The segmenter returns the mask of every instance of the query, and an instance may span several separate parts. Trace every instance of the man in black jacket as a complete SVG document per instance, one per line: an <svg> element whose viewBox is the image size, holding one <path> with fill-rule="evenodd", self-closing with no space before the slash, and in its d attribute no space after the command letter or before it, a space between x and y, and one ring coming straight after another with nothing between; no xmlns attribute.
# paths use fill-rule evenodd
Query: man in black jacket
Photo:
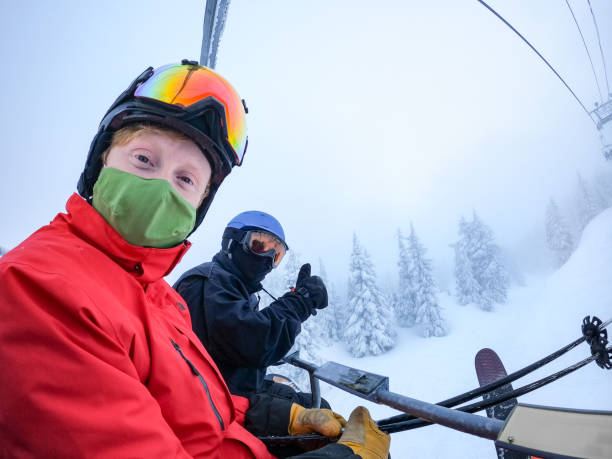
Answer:
<svg viewBox="0 0 612 459"><path fill-rule="evenodd" d="M303 406L311 406L310 394L294 392L289 386L264 381L267 366L278 362L289 351L301 329L301 323L327 305L327 291L320 277L310 275L310 265L306 264L301 267L294 289L276 300L266 308L259 310L259 298L255 293L263 288L261 284L266 275L279 265L288 249L283 230L279 222L269 214L256 211L248 211L240 214L230 221L223 234L222 250L214 256L211 262L204 263L184 273L174 286L188 304L191 316L193 329L217 364L231 392L238 395L247 396L264 391L290 398ZM327 402L322 401L322 406L329 407Z"/></svg>

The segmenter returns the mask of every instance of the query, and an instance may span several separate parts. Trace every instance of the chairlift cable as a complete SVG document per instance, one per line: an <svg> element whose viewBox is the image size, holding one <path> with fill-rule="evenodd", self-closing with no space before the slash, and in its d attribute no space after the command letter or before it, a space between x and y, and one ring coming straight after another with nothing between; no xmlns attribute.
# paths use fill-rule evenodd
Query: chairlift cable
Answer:
<svg viewBox="0 0 612 459"><path fill-rule="evenodd" d="M489 384L436 404L442 409L448 409L483 394L482 390L489 393L504 384L528 373L555 359L585 341L590 345L591 356L562 370L514 390L507 391L494 397L456 408L457 412L475 413L533 391L575 371L594 361L603 369L612 369L612 346L608 346L607 326L612 323L612 318L604 322L597 317L589 315L583 318L581 328L583 336L546 357L504 378L499 379ZM395 407L393 400L403 395L388 392L388 378L338 364L334 362L328 362L319 368L312 363L301 360L297 352L282 359L287 363L305 369L310 373L311 381L318 378L355 395L377 403ZM429 425L438 421L431 417L419 418L419 412L401 409L402 415L376 421L376 423L381 430L388 433L395 433ZM317 434L299 436L283 436L259 437L269 447L281 447L298 443L305 452L337 440L327 438Z"/></svg>
<svg viewBox="0 0 612 459"><path fill-rule="evenodd" d="M606 65L603 51L601 43L599 30L591 4L590 0L587 0L589 7L593 20L596 31L599 46L603 64L604 72L607 88L608 94L608 98L610 98L610 90L607 73Z"/></svg>
<svg viewBox="0 0 612 459"><path fill-rule="evenodd" d="M578 30L581 38L591 66L597 87L600 99L603 104L603 98L600 86L597 77L593 62L584 37L580 27L574 14L573 10L570 5L568 0L565 0L567 6L570 12Z"/></svg>
<svg viewBox="0 0 612 459"><path fill-rule="evenodd" d="M492 398L456 408L458 411L462 411L470 413L475 413L494 406L509 400L526 394L540 388L569 374L583 367L597 359L598 355L593 355L566 368L548 376L519 388ZM379 420L378 425L380 429L388 433L395 433L416 428L423 427L432 423L407 414L402 421L391 423L381 425ZM606 349L608 352L612 351L612 345Z"/></svg>
<svg viewBox="0 0 612 459"><path fill-rule="evenodd" d="M581 368L594 361L598 361L600 355L594 354L564 369L514 390L499 395L491 398L456 408L456 410L472 414L492 407L540 388L565 376ZM392 434L427 426L433 423L410 414L404 413L403 415L383 420L376 421L377 426L385 433ZM268 446L277 446L289 444L293 442L300 442L303 447L310 442L318 447L324 444L337 441L337 439L331 439L318 434L310 434L301 436L272 436L258 437ZM612 354L612 345L602 350L608 354ZM296 359L300 363L309 365L309 363ZM606 328L604 324L600 329ZM313 448L304 449L308 450Z"/></svg>
<svg viewBox="0 0 612 459"><path fill-rule="evenodd" d="M476 0L480 3L496 16L528 45L544 62L551 70L561 81L570 92L585 112L589 118L594 124L597 128L597 124L586 107L566 82L560 75L544 57L531 43L506 20L483 0Z"/></svg>
<svg viewBox="0 0 612 459"><path fill-rule="evenodd" d="M551 354L529 365L506 376L486 385L471 390L464 393L437 403L438 405L451 408L471 400L486 393L497 389L502 386L513 382L520 378L529 374L570 351L587 339L583 336L563 347ZM401 414L378 421L379 425L393 424L402 421L406 421L410 419L405 414Z"/></svg>
<svg viewBox="0 0 612 459"><path fill-rule="evenodd" d="M531 373L565 354L576 347L584 341L589 341L583 330L583 336L568 344L545 357L529 365L491 383L476 388L437 403L439 405L446 407L451 408L471 400L477 397L513 382ZM591 318L588 316L583 319L583 323L594 325L601 332L607 328L612 322L612 317L604 322L595 317ZM405 414L401 414L378 421L379 425L391 424L407 419Z"/></svg>

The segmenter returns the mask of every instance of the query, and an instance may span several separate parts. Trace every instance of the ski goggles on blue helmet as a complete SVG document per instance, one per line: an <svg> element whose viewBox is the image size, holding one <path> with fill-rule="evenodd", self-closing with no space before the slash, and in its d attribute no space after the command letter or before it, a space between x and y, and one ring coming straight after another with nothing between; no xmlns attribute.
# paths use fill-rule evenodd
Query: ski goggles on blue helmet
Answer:
<svg viewBox="0 0 612 459"><path fill-rule="evenodd" d="M288 249L286 243L272 233L256 228L246 229L241 229L233 227L227 227L224 232L223 236L224 244L224 250L229 250L229 241L232 240L242 245L245 252L260 256L272 258L272 265L275 269L280 263L284 257Z"/></svg>
<svg viewBox="0 0 612 459"><path fill-rule="evenodd" d="M270 233L258 230L251 230L246 233L242 245L252 253L257 255L269 257L273 259L273 266L277 267L285 256L287 248L283 242L278 238Z"/></svg>
<svg viewBox="0 0 612 459"><path fill-rule="evenodd" d="M260 211L245 211L235 216L228 224L224 231L222 246L223 250L229 250L230 239L241 244L246 252L262 256L267 256L273 258L273 267L277 267L282 260L289 248L285 240L285 236L284 231L279 221L270 214Z"/></svg>

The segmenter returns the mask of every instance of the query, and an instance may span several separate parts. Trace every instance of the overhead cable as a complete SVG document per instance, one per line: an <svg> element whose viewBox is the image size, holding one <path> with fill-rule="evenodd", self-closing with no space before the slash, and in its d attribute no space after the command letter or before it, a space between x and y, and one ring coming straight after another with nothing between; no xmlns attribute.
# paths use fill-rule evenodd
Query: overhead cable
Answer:
<svg viewBox="0 0 612 459"><path fill-rule="evenodd" d="M482 0L476 0L484 6L496 16L517 35L531 48L559 79L565 86L572 95L580 105L585 112L589 118L594 124L597 128L597 124L586 107L566 82L560 75L552 66L532 44L519 32L507 21L485 2Z"/></svg>
<svg viewBox="0 0 612 459"><path fill-rule="evenodd" d="M590 0L587 0L589 7L593 20L596 31L598 41L601 55L603 64L605 78L607 87L608 95L608 100L611 96L610 89L608 79L606 65L604 55L601 43L599 30L597 24Z"/></svg>
<svg viewBox="0 0 612 459"><path fill-rule="evenodd" d="M581 38L591 66L595 80L600 99L603 104L603 99L600 86L597 77L593 62L582 32L573 11L570 5L568 0L565 0L566 4L569 9L573 19L579 32Z"/></svg>

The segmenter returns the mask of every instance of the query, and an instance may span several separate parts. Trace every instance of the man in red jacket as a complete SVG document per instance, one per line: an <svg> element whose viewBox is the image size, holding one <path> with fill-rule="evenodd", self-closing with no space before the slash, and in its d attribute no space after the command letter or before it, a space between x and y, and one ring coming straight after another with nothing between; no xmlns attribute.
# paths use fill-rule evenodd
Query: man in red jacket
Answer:
<svg viewBox="0 0 612 459"><path fill-rule="evenodd" d="M191 244L185 239L199 226L222 180L242 161L246 145L245 105L230 84L216 73L193 62L187 61L143 72L108 110L92 143L76 193L67 201L67 210L0 259L0 389L0 457L178 457L271 458L264 445L247 430L262 434L293 434L316 432L337 437L345 421L330 410L309 410L270 398L248 399L231 395L212 359L191 330L190 317L183 300L164 280ZM355 410L340 441L303 457L386 457L389 442L363 409Z"/></svg>

